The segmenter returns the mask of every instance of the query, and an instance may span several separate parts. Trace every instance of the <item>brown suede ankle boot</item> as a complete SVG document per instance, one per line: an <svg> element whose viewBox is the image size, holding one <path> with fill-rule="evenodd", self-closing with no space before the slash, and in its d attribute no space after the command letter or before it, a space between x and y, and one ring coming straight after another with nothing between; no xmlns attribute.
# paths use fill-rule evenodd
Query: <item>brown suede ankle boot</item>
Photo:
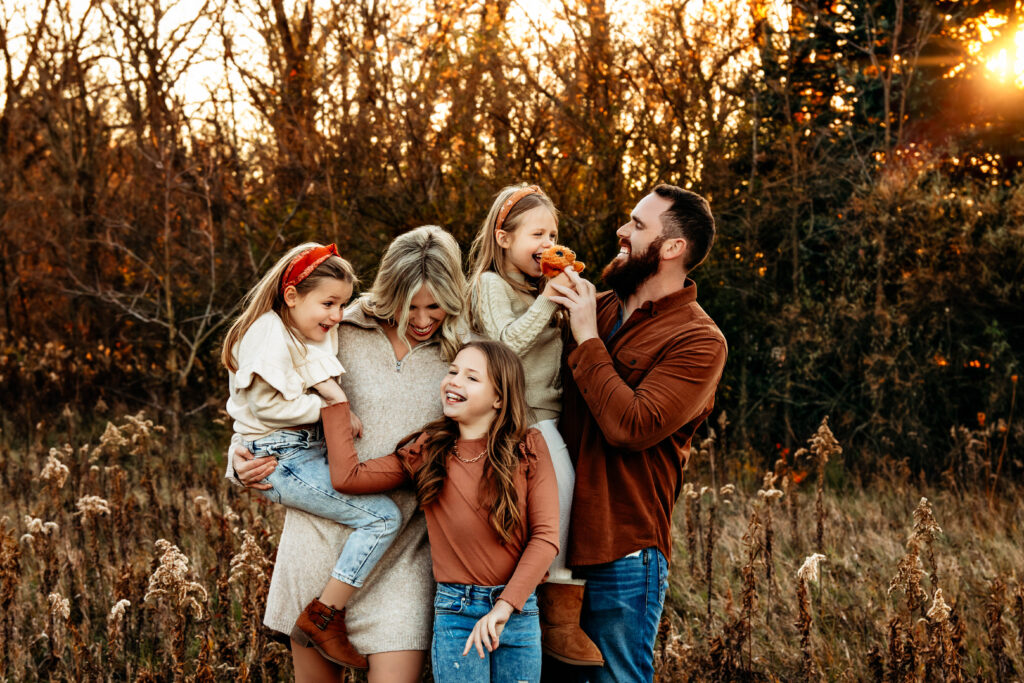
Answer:
<svg viewBox="0 0 1024 683"><path fill-rule="evenodd" d="M337 664L356 669L364 670L368 668L368 660L358 652L348 639L345 617L345 609L338 610L325 604L314 598L301 613L291 633L291 638L301 645L307 647L312 646L325 658Z"/></svg>
<svg viewBox="0 0 1024 683"><path fill-rule="evenodd" d="M538 586L537 590L542 636L542 648L544 653L558 660L572 665L583 666L604 665L604 659L599 649L580 627L580 618L584 589L583 585L545 583Z"/></svg>

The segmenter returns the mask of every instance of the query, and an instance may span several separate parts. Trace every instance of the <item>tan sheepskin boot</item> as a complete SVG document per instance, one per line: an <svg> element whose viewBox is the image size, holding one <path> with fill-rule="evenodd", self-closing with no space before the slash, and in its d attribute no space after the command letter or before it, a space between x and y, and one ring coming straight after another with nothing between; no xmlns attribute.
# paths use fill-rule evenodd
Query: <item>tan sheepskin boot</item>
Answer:
<svg viewBox="0 0 1024 683"><path fill-rule="evenodd" d="M601 651L580 627L580 619L584 590L584 586L578 585L551 583L544 583L537 588L542 636L542 648L544 653L560 661L576 666L604 666L604 660Z"/></svg>

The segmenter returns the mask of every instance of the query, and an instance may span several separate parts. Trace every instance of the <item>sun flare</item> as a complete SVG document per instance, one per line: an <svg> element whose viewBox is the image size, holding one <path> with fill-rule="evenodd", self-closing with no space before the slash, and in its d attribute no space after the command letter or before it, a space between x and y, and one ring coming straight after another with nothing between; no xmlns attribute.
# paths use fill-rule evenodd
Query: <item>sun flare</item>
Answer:
<svg viewBox="0 0 1024 683"><path fill-rule="evenodd" d="M1024 88L1024 28L1020 28L1014 35L1012 43L1006 47L1001 48L990 58L985 63L986 68L992 76L1001 82L1007 83L1011 82L1019 88Z"/></svg>
<svg viewBox="0 0 1024 683"><path fill-rule="evenodd" d="M1010 84L1024 90L1024 25L1008 26L1006 17L992 10L961 26L957 31L966 41L967 52L970 58L983 65L986 75L991 79L1001 84ZM952 71L959 72L964 67L960 66Z"/></svg>

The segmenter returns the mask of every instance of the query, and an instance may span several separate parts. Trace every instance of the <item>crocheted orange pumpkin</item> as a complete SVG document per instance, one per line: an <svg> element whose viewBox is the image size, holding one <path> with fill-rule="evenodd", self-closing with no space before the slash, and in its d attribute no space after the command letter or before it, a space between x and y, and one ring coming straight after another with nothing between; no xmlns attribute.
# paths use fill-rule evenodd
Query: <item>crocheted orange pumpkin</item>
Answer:
<svg viewBox="0 0 1024 683"><path fill-rule="evenodd" d="M556 244L544 251L541 257L541 267L543 275L549 278L554 277L562 273L566 267L571 267L577 272L582 272L585 266L583 262L575 261L576 257L575 252L562 245Z"/></svg>

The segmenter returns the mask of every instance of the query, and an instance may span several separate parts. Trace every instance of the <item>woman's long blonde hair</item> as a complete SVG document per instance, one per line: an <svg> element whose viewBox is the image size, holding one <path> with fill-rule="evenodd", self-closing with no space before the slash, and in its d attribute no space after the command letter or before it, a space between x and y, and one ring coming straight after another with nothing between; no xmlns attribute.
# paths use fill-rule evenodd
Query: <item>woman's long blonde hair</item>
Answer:
<svg viewBox="0 0 1024 683"><path fill-rule="evenodd" d="M419 227L396 237L387 248L372 287L359 301L365 314L396 324L399 337L407 342L406 335L411 301L421 287L426 286L442 310L447 314L437 334L441 347L441 355L445 361L452 361L460 347L459 326L463 310L466 288L466 281L461 264L461 251L454 237L439 226L429 225Z"/></svg>
<svg viewBox="0 0 1024 683"><path fill-rule="evenodd" d="M496 234L496 221L504 203L518 191L527 187L525 183L504 187L497 195L471 246L469 270L469 289L470 295L477 290L481 275L486 272L495 272L515 290L533 296L538 295L539 283L527 280L526 284L509 277L507 273L509 267L507 250L498 244ZM524 196L511 208L500 228L510 234L519 228L523 214L534 208L542 206L549 209L557 224L558 212L552 201L542 189ZM472 309L469 305L469 321L474 330L478 332L482 331Z"/></svg>
<svg viewBox="0 0 1024 683"><path fill-rule="evenodd" d="M508 346L501 342L480 340L466 343L462 348L477 348L484 354L487 362L487 373L500 400L500 406L487 431L486 463L478 492L478 502L489 511L489 522L503 542L510 543L516 530L525 522L519 506L519 493L516 488L516 479L522 459L536 455L527 452L523 446L529 423L529 409L525 397L525 375L521 360ZM428 436L423 445L423 464L412 474L420 507L426 507L438 499L447 477L447 462L460 435L458 423L445 416L425 426L419 433L426 432ZM416 439L418 432L404 438L399 447Z"/></svg>
<svg viewBox="0 0 1024 683"><path fill-rule="evenodd" d="M309 249L323 246L317 243L304 243L293 248L278 260L274 265L243 298L244 310L233 323L227 333L222 347L221 358L224 365L232 372L237 371L237 363L234 354L234 349L251 326L260 316L272 310L280 316L286 327L294 337L298 334L285 310L286 306L281 288L281 281L285 271L294 258ZM335 279L350 283L354 287L358 284L358 280L350 263L342 257L332 255L327 258L308 276L295 286L298 294L305 295L325 279Z"/></svg>

